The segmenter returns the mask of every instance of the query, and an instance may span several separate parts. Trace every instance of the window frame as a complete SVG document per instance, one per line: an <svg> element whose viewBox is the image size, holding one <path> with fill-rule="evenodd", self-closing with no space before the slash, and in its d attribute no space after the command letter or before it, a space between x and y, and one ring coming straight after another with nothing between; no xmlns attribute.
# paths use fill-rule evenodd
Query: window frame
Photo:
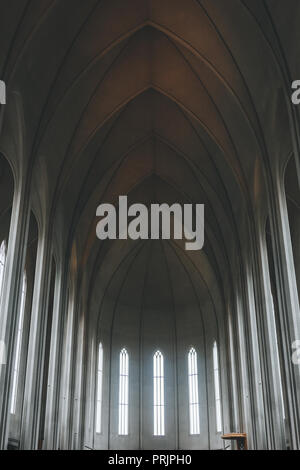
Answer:
<svg viewBox="0 0 300 470"><path fill-rule="evenodd" d="M119 390L118 413L118 436L125 439L129 434L129 355L128 351L125 346L121 351L119 357Z"/></svg>
<svg viewBox="0 0 300 470"><path fill-rule="evenodd" d="M165 362L163 353L158 349L153 356L153 436L156 438L161 438L166 436L165 415L165 410L166 406L165 401Z"/></svg>
<svg viewBox="0 0 300 470"><path fill-rule="evenodd" d="M95 427L95 431L97 435L101 435L103 431L102 427L103 395L103 379L104 357L104 350L102 342L99 342L98 350L97 363L97 368L96 391L96 404Z"/></svg>
<svg viewBox="0 0 300 470"><path fill-rule="evenodd" d="M216 420L216 433L221 434L223 430L222 402L221 385L220 369L219 356L219 350L217 341L215 340L213 344L213 365L214 387L215 406Z"/></svg>
<svg viewBox="0 0 300 470"><path fill-rule="evenodd" d="M198 355L196 350L193 346L189 349L188 356L188 386L189 408L189 435L194 437L195 436L200 436L201 432L200 411L199 388L199 383L198 360ZM192 418L192 414L194 415Z"/></svg>

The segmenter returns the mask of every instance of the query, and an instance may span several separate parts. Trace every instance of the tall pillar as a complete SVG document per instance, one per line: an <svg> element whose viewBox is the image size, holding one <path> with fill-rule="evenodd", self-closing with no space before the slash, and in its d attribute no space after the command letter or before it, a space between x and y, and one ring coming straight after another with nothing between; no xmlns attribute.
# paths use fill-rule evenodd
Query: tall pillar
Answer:
<svg viewBox="0 0 300 470"><path fill-rule="evenodd" d="M274 303L272 298L269 267L265 235L265 229L262 228L257 247L258 253L258 261L259 265L258 269L260 280L260 289L261 316L263 353L261 358L264 362L264 373L263 380L267 386L267 401L265 405L266 411L266 418L269 423L270 434L272 448L278 450L286 448L283 411L282 383L279 354L277 340L276 325L274 307Z"/></svg>
<svg viewBox="0 0 300 470"><path fill-rule="evenodd" d="M248 374L248 389L243 389L244 400L245 406L247 402L249 408L248 415L248 421L244 431L248 433L252 430L252 440L255 449L266 449L267 445L266 418L266 411L264 408L264 391L262 377L264 369L261 356L261 338L262 334L259 316L259 309L256 301L255 288L253 281L253 270L254 266L249 266L249 259L245 263L245 291L246 303L244 312L247 312L245 316L244 337L241 335L241 349L246 348L247 353L244 359L244 366Z"/></svg>
<svg viewBox="0 0 300 470"><path fill-rule="evenodd" d="M50 261L48 240L45 232L39 234L33 297L28 349L26 375L24 391L24 396L23 411L21 427L21 449L32 450L38 449L39 431L41 412L41 405L43 381L43 374L48 314L48 306L50 285L51 265Z"/></svg>
<svg viewBox="0 0 300 470"><path fill-rule="evenodd" d="M55 284L53 315L53 319L51 333L48 386L47 397L45 420L45 449L53 450L58 449L58 431L57 427L59 411L60 393L60 375L62 364L61 357L63 337L63 317L62 313L63 309L63 289L62 284L63 282L62 267L60 263L57 267L57 272Z"/></svg>
<svg viewBox="0 0 300 470"><path fill-rule="evenodd" d="M82 408L82 389L83 367L84 341L85 323L84 318L81 311L79 309L78 314L78 327L77 325L78 332L74 332L77 336L76 344L77 345L74 357L75 361L73 365L75 375L74 380L73 410L72 429L72 441L71 446L73 450L80 450L81 448L82 435L81 430Z"/></svg>
<svg viewBox="0 0 300 470"><path fill-rule="evenodd" d="M72 385L72 372L73 360L74 344L75 314L74 293L73 288L71 285L68 298L68 302L66 304L64 320L64 340L62 360L63 361L61 379L61 395L60 410L59 414L60 418L59 425L60 432L59 441L60 448L67 450L70 448L70 415L71 407Z"/></svg>
<svg viewBox="0 0 300 470"><path fill-rule="evenodd" d="M25 186L22 181L20 185L16 185L12 210L11 223L8 245L1 309L0 340L5 346L6 358L6 363L0 366L0 449L6 449L8 441L10 410L12 378L12 371L16 349L16 334L24 267L25 262L29 222L29 195L25 190Z"/></svg>
<svg viewBox="0 0 300 470"><path fill-rule="evenodd" d="M292 447L295 449L300 449L300 366L292 363L292 343L296 340L300 340L300 313L296 279L290 233L288 215L283 184L278 178L273 191L273 201L271 201L271 210L270 223L271 227L277 290L279 306L279 318L283 355L285 387L287 399L287 409L291 430Z"/></svg>

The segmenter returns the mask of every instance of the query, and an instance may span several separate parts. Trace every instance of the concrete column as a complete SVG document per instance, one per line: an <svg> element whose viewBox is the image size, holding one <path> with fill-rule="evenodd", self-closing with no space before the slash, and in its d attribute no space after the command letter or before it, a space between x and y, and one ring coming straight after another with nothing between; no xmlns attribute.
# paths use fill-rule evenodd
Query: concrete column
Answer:
<svg viewBox="0 0 300 470"><path fill-rule="evenodd" d="M40 421L44 363L48 310L48 305L50 284L51 266L49 253L50 253L48 242L45 232L41 232L39 236L35 276L29 339L26 375L24 393L24 401L21 430L21 449L38 449L39 429Z"/></svg>
<svg viewBox="0 0 300 470"><path fill-rule="evenodd" d="M80 371L81 365L81 359L79 355L80 341L80 331L79 324L81 315L80 310L80 302L78 301L78 297L75 293L73 319L72 337L70 338L71 342L70 355L69 380L69 386L68 401L67 405L68 409L68 419L65 424L67 425L68 432L68 436L67 447L70 449L75 449L77 439L75 429L75 423L76 403L78 399L76 395L76 390L78 390L76 387L78 375Z"/></svg>
<svg viewBox="0 0 300 470"><path fill-rule="evenodd" d="M76 370L76 374L74 388L74 395L73 428L73 434L72 449L77 450L81 450L82 432L82 410L83 406L82 399L82 393L83 365L84 343L85 323L84 318L81 312L79 310L79 319L77 343L77 349L75 358Z"/></svg>
<svg viewBox="0 0 300 470"><path fill-rule="evenodd" d="M29 198L28 191L25 191L25 186L22 182L15 190L12 213L5 272L1 310L0 341L5 345L6 363L0 366L0 448L4 450L7 446L9 427L10 409L12 378L12 369L14 362L17 324L19 311L20 297L26 252L29 222Z"/></svg>
<svg viewBox="0 0 300 470"><path fill-rule="evenodd" d="M240 396L238 384L238 371L239 367L237 355L236 339L236 335L234 334L235 328L235 320L232 314L233 309L232 305L228 305L228 312L227 316L228 322L228 331L229 343L228 347L229 349L228 356L229 360L228 369L231 393L231 398L232 402L230 403L231 415L231 431L238 429L240 424Z"/></svg>
<svg viewBox="0 0 300 470"><path fill-rule="evenodd" d="M265 449L267 440L266 431L264 427L265 421L265 414L263 397L262 378L262 368L260 359L260 329L258 323L257 310L255 299L252 270L245 259L246 269L243 281L244 287L244 306L237 300L237 306L240 344L242 396L244 411L244 428L240 430L249 434L249 444L251 448Z"/></svg>
<svg viewBox="0 0 300 470"><path fill-rule="evenodd" d="M268 260L266 243L265 238L265 229L262 227L257 248L258 252L258 272L260 279L261 291L260 295L261 309L262 314L261 317L262 351L260 355L261 359L264 363L264 370L263 381L267 386L267 395L265 403L266 418L269 424L268 428L272 430L270 433L270 447L278 450L286 448L282 401L281 391L282 389L279 353L278 349L274 305L272 298Z"/></svg>
<svg viewBox="0 0 300 470"><path fill-rule="evenodd" d="M72 386L72 367L73 363L72 358L73 351L74 323L75 309L73 288L70 288L69 298L66 306L64 326L64 341L62 358L61 391L60 411L59 412L60 417L59 424L60 433L59 440L59 445L61 449L68 450L70 445L70 409Z"/></svg>
<svg viewBox="0 0 300 470"><path fill-rule="evenodd" d="M60 374L62 365L61 356L63 337L63 317L62 313L63 303L63 278L61 265L57 266L54 297L53 317L51 333L48 386L45 420L45 437L44 448L46 449L53 450L58 448L58 443L57 439L58 431L57 427L59 412L60 382Z"/></svg>
<svg viewBox="0 0 300 470"><path fill-rule="evenodd" d="M287 208L283 183L278 179L273 191L274 199L270 219L276 279L279 307L279 318L281 337L283 348L283 357L285 377L285 388L287 397L288 417L290 422L292 441L292 447L297 450L300 446L300 418L299 414L300 406L300 366L292 363L292 343L296 340L300 340L300 312L294 263Z"/></svg>

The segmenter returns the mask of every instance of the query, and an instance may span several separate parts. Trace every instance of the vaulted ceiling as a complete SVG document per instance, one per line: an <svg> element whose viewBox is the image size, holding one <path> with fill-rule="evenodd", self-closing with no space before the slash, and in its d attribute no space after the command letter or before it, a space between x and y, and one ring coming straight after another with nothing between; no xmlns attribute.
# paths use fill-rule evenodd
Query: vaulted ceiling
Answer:
<svg viewBox="0 0 300 470"><path fill-rule="evenodd" d="M248 249L249 228L255 209L266 213L267 177L282 167L292 150L286 101L288 79L300 78L300 66L293 43L300 40L298 24L300 9L299 0L288 0L288 6L277 0L86 0L13 0L0 3L0 78L6 80L9 91L21 97L24 123L24 158L33 174L34 187L55 230L60 231L66 247L73 247L72 254L83 271L89 266L90 277L96 282L99 270L108 252L115 249L120 263L132 248L130 243L125 243L120 253L114 246L121 243L101 243L95 237L95 208L102 202L117 202L118 196L126 194L134 202L189 202L206 204L206 242L204 254L195 262L199 271L212 287L230 285L240 259Z"/></svg>

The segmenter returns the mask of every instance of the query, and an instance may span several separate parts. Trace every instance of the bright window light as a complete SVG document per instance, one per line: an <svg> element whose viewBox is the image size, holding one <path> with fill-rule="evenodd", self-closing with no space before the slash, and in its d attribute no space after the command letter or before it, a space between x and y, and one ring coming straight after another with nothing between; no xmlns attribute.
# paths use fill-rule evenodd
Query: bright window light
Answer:
<svg viewBox="0 0 300 470"><path fill-rule="evenodd" d="M216 425L217 433L221 433L222 431L222 418L221 403L220 382L219 364L218 353L218 347L216 342L214 342L213 349L213 354L214 376L215 393L216 415Z"/></svg>
<svg viewBox="0 0 300 470"><path fill-rule="evenodd" d="M97 380L96 406L96 433L99 434L102 432L102 406L103 384L103 348L102 343L99 344L98 355Z"/></svg>
<svg viewBox="0 0 300 470"><path fill-rule="evenodd" d="M129 400L129 358L127 350L123 349L120 354L120 366L119 389L119 435L124 436L128 435L128 422Z"/></svg>
<svg viewBox="0 0 300 470"><path fill-rule="evenodd" d="M153 363L153 374L154 396L154 436L165 436L165 412L164 389L164 359L162 354L159 350L154 354Z"/></svg>
<svg viewBox="0 0 300 470"><path fill-rule="evenodd" d="M199 403L198 380L198 372L197 355L196 351L193 347L189 352L188 357L188 370L189 392L189 406L190 428L190 435L200 435L200 420Z"/></svg>

